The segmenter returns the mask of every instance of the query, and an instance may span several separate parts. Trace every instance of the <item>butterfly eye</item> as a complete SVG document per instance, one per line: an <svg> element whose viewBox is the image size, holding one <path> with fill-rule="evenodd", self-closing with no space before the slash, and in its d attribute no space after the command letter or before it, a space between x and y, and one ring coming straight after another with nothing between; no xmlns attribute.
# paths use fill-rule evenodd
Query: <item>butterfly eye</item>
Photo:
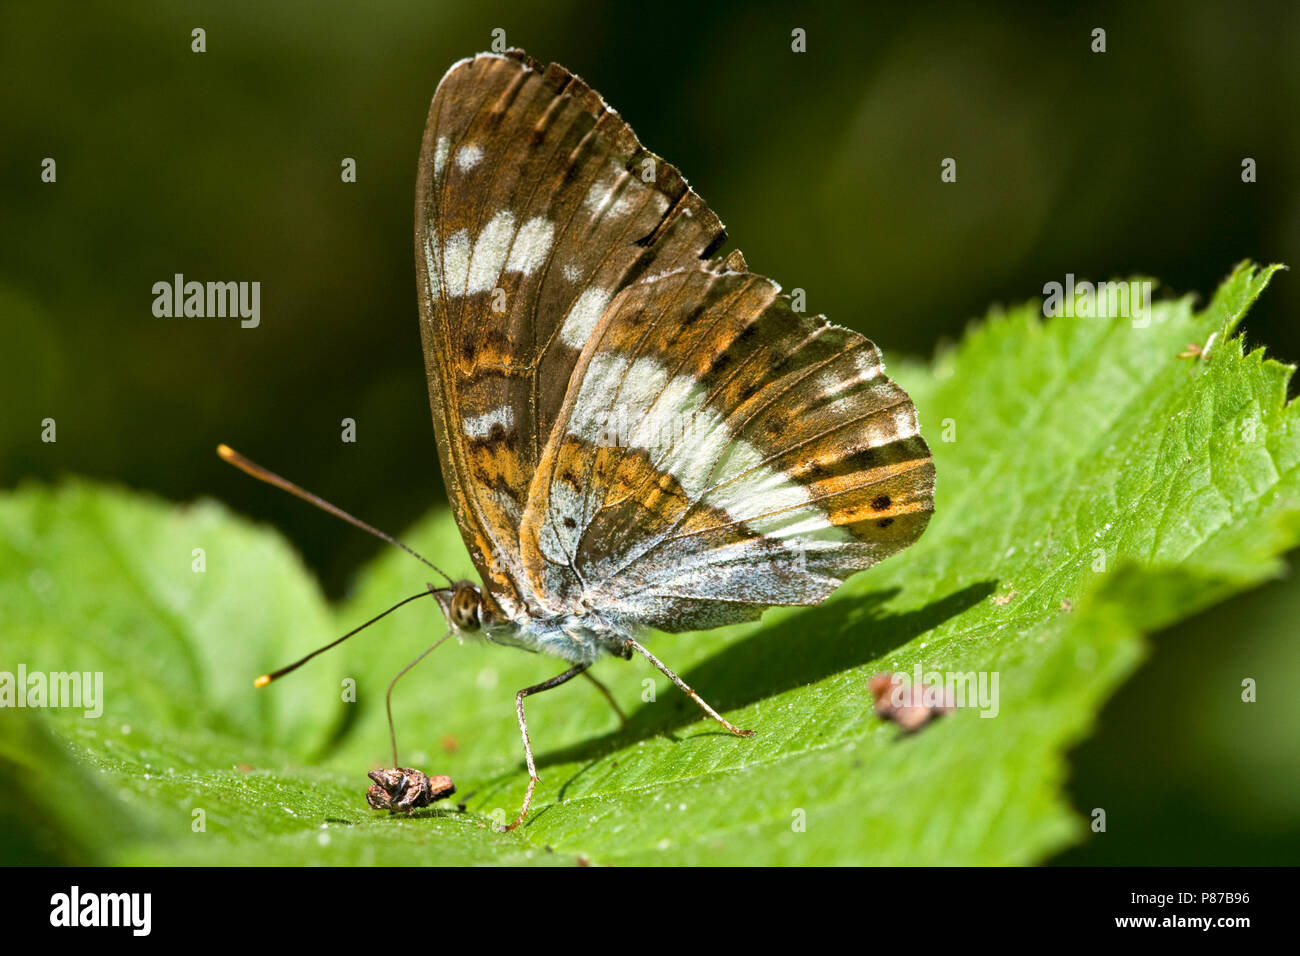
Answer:
<svg viewBox="0 0 1300 956"><path fill-rule="evenodd" d="M480 597L476 589L471 585L462 585L454 594L451 603L451 611L454 625L461 631L474 631L480 628Z"/></svg>

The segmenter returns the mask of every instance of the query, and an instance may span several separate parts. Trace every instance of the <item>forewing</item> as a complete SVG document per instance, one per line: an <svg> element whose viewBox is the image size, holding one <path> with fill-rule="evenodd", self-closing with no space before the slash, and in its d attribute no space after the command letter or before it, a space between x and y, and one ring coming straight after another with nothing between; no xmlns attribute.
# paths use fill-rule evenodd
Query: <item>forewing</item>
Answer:
<svg viewBox="0 0 1300 956"><path fill-rule="evenodd" d="M456 64L444 77L432 102L422 146L417 190L415 244L422 336L431 403L444 479L462 533L491 596L508 617L532 601L521 571L518 535L529 487L582 347L614 295L645 273L682 267L710 254L725 239L721 224L672 167L642 148L629 126L587 85L556 64L543 68L515 50L505 56L485 54Z"/></svg>
<svg viewBox="0 0 1300 956"><path fill-rule="evenodd" d="M521 534L525 569L535 591L552 597L557 610L589 605L631 624L646 624L674 632L756 618L767 605L820 603L848 576L911 544L922 533L933 508L934 467L909 396L886 376L877 347L855 332L794 312L774 281L743 271L743 260L734 257L723 264L701 264L641 281L622 292L598 325L577 364L569 393L531 489Z"/></svg>

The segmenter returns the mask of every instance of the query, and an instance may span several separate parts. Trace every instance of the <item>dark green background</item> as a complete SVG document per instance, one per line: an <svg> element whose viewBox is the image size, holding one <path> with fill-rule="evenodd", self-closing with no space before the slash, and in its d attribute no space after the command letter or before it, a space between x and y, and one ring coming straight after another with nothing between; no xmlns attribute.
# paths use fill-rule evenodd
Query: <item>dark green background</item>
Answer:
<svg viewBox="0 0 1300 956"><path fill-rule="evenodd" d="M1041 4L840 6L757 3L227 3L11 4L0 10L0 156L1 483L82 473L182 501L210 494L285 531L337 595L375 543L219 464L212 450L222 440L395 533L442 498L416 328L411 219L416 158L426 110L439 77L455 60L488 47L493 27L540 59L560 61L590 82L714 206L754 270L807 291L809 308L868 334L890 355L926 356L993 304L1033 298L1047 281L1140 274L1162 279L1164 291L1208 293L1240 258L1300 264L1300 9L1292 4L1094 4L1066 13ZM1155 657L1104 713L1099 734L1075 754L1072 787L1078 808L1107 807L1110 832L1063 857L1068 862L1293 862L1300 858L1297 808L1271 806L1265 772L1278 742L1218 741L1201 684L1254 675L1262 693L1294 696L1296 589L1284 581L1158 637ZM151 285L179 272L192 279L261 281L262 327L243 331L235 320L153 318ZM1247 318L1246 336L1288 362L1300 358L1300 291L1284 273ZM58 444L38 441L44 417L58 420ZM358 420L358 443L339 441L342 417ZM942 158L957 159L958 183L940 183ZM40 182L40 161L57 159L58 184ZM190 29L207 29L207 53L190 52ZM808 53L790 52L791 28L807 30ZM357 159L358 183L340 182L342 158ZM1107 53L1090 53L1091 29L1107 29ZM1258 183L1241 183L1241 160L1257 160Z"/></svg>

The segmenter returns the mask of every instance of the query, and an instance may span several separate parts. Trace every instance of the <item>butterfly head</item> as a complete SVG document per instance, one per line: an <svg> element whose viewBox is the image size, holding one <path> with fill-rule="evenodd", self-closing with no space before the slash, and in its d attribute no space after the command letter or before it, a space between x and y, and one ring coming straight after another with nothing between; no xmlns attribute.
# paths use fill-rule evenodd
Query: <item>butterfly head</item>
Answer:
<svg viewBox="0 0 1300 956"><path fill-rule="evenodd" d="M478 587L468 581L459 581L450 587L442 588L430 588L441 607L446 619L455 631L459 633L479 631L483 625L485 612L481 593Z"/></svg>

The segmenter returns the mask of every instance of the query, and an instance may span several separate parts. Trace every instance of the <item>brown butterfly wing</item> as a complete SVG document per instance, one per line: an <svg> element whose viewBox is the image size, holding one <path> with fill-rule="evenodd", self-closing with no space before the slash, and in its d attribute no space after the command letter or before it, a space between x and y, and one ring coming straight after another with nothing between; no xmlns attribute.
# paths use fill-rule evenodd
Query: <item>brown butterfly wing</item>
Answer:
<svg viewBox="0 0 1300 956"><path fill-rule="evenodd" d="M672 167L644 149L628 125L586 84L555 63L543 68L517 50L503 56L484 54L457 64L445 75L432 101L421 150L416 201L415 251L421 330L432 411L444 479L461 532L498 612L509 618L534 601L522 569L518 538L530 484L564 398L579 353L612 298L642 275L688 266L711 254L725 240L722 224Z"/></svg>
<svg viewBox="0 0 1300 956"><path fill-rule="evenodd" d="M886 376L877 347L858 333L795 312L773 281L747 272L735 255L722 263L697 264L666 275L647 278L624 290L602 318L578 362L567 398L533 485L522 532L524 565L534 591L544 596L554 613L594 607L616 626L646 624L674 632L756 618L767 605L818 603L848 576L908 546L922 534L933 508L934 466L908 394Z"/></svg>

